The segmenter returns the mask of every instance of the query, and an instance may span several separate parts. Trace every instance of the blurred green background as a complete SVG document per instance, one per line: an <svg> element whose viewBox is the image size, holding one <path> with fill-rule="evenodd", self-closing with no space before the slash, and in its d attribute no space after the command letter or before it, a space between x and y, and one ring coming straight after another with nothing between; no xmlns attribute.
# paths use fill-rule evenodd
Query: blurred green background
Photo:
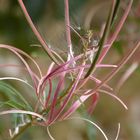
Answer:
<svg viewBox="0 0 140 140"><path fill-rule="evenodd" d="M113 140L116 134L118 121L121 123L121 130L119 140L140 140L140 69L139 65L134 72L119 90L117 88L119 80L126 71L134 63L139 64L140 60L140 49L135 54L130 60L113 79L109 84L116 90L119 96L128 106L129 110L125 111L119 103L104 94L100 95L100 99L92 116L91 119L99 124L107 134L109 138ZM42 49L31 45L39 44L36 38L29 27L17 1L15 0L0 0L0 44L7 44L12 45L23 50L32 56L38 62L42 69L45 74L50 60L42 50ZM51 47L60 53L66 51L65 27L64 20L64 4L63 0L24 0L26 7L36 26L45 39L47 43L51 45ZM105 22L111 1L112 0L70 0L70 9L71 25L76 28L80 26L85 29L92 29L98 31L100 30L103 23ZM133 6L128 18L118 38L112 48L110 52L106 58L105 62L110 63L115 63L123 57L128 50L134 46L134 42L140 39L140 0L134 0ZM50 128L51 131L56 140L102 140L103 138L100 132L89 124L82 121L75 120L67 121L57 123ZM38 127L34 126L26 131L18 140L49 140L47 133L46 128ZM6 117L0 117L0 140L7 140L8 131L11 127L10 119L7 115ZM18 64L22 63L10 52L0 49L0 64L7 64L11 63ZM0 68L0 77L7 75L10 76L18 76L28 80L28 75L24 72L16 68ZM18 83L7 81L19 90L23 94L32 101L32 90L29 96L28 94L29 89ZM121 7L116 22L118 22L127 5L128 0L121 1ZM106 72L98 72L98 77L102 77ZM76 42L74 33L72 31L72 39L74 43ZM4 100L3 94L0 90L0 96L1 100ZM78 114L85 114L85 111L79 111ZM77 54L78 49L75 50Z"/></svg>

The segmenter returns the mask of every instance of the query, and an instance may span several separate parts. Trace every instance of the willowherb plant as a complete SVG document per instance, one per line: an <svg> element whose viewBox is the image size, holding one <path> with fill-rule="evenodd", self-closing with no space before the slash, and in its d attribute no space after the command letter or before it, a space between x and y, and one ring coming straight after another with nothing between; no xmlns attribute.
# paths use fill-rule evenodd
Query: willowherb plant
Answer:
<svg viewBox="0 0 140 140"><path fill-rule="evenodd" d="M51 58L52 62L47 71L45 75L43 75L41 69L37 63L33 58L23 51L9 45L0 44L0 48L7 49L14 53L23 63L25 65L25 69L31 77L32 84L22 79L14 77L1 77L0 80L16 80L23 83L27 86L34 90L35 95L37 99L35 107L31 107L30 103L25 100L23 96L16 92L11 86L7 84L1 83L1 86L8 87L12 95L16 94L18 98L18 103L13 101L6 105L12 106L10 110L5 110L0 112L0 115L11 114L20 114L20 123L18 123L13 133L10 129L10 135L12 140L16 139L25 129L29 127L33 124L42 126L47 127L48 133L51 139L54 139L50 134L48 127L57 121L62 121L68 119L81 119L91 123L100 130L106 140L108 140L106 135L98 125L87 119L78 117L70 117L87 99L91 97L93 101L87 109L87 113L91 114L96 106L100 98L99 95L101 92L106 94L117 100L126 110L127 106L123 102L117 95L113 94L113 88L107 84L117 73L121 68L129 59L133 55L140 45L140 42L136 43L136 44L124 57L118 64L103 64L102 62L112 46L116 39L131 9L132 4L133 0L129 0L128 5L125 10L120 20L113 29L113 32L111 32L114 20L118 12L120 0L112 0L112 4L110 10L102 35L97 43L97 40L92 40L93 33L89 31L86 38L82 37L70 24L69 11L69 0L64 0L65 8L65 22L66 38L68 50L67 55L67 60L64 60L59 53L49 47L33 23L30 17L22 0L18 0L20 6L33 32L39 41L44 50L50 58ZM78 35L82 42L83 52L79 55L75 56L71 39L71 29ZM96 76L94 72L104 68L111 68L111 71L103 78L99 80ZM25 59L25 57L31 61L35 65L37 73L30 66ZM85 86L90 80L97 85L92 88L88 88ZM118 131L115 140L119 139L118 138L120 127L120 123L118 126ZM55 89L53 89L53 81L56 80L57 84ZM69 79L71 83L66 85L65 81ZM5 104L5 102L1 102L1 106ZM0 65L1 68L4 68L4 65ZM10 67L15 66L13 65L9 65Z"/></svg>

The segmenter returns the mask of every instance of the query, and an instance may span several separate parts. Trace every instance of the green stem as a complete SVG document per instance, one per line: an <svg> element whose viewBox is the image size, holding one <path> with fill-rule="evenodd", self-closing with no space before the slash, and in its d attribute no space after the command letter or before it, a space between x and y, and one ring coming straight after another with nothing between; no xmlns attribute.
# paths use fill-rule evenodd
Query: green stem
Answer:
<svg viewBox="0 0 140 140"><path fill-rule="evenodd" d="M116 18L117 14L119 10L120 4L121 1L119 0L117 0L116 3L114 11L112 18L111 24L112 26Z"/></svg>
<svg viewBox="0 0 140 140"><path fill-rule="evenodd" d="M109 32L110 32L111 24L113 17L116 5L118 4L117 1L117 0L114 1L116 2L113 2L113 6L111 6L111 8L107 21L104 31L103 35L99 43L99 48L95 57L91 65L91 66L86 74L84 78L86 79L86 78L94 72L95 68L97 62L102 49L107 39Z"/></svg>

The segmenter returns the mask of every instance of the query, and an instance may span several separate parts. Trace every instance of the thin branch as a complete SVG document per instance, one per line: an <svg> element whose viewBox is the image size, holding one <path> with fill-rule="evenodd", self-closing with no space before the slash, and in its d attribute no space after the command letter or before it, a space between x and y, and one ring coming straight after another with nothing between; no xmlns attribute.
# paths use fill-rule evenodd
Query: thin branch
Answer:
<svg viewBox="0 0 140 140"><path fill-rule="evenodd" d="M72 44L71 41L71 36L70 29L70 25L69 12L69 0L64 0L65 2L65 17L66 31L66 36L69 49L70 48Z"/></svg>
<svg viewBox="0 0 140 140"><path fill-rule="evenodd" d="M120 132L120 123L118 123L118 127L117 134L115 140L119 140L118 139Z"/></svg>
<svg viewBox="0 0 140 140"><path fill-rule="evenodd" d="M51 134L49 129L49 125L47 128L47 132L51 140L55 140Z"/></svg>
<svg viewBox="0 0 140 140"><path fill-rule="evenodd" d="M70 24L69 10L69 0L64 0L65 6L65 20L66 32L66 36L68 48L69 49L68 56L68 60L69 60L73 57L73 53L72 46L71 37Z"/></svg>
<svg viewBox="0 0 140 140"><path fill-rule="evenodd" d="M55 57L51 51L51 50L44 40L39 32L36 28L29 15L24 4L22 0L18 0L20 6L25 16L27 21L35 35L43 47L45 51L46 51L48 55L55 63L59 65L59 63L57 59Z"/></svg>
<svg viewBox="0 0 140 140"><path fill-rule="evenodd" d="M118 82L118 84L116 86L115 90L118 91L121 87L127 80L134 72L138 67L139 66L138 62L134 62L136 63L132 63L129 68L128 67L126 71Z"/></svg>

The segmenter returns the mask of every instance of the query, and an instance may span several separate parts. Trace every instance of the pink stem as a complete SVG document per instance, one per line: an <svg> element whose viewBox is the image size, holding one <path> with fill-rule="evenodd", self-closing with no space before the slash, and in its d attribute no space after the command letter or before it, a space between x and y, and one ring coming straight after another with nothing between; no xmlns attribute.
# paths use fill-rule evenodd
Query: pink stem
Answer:
<svg viewBox="0 0 140 140"><path fill-rule="evenodd" d="M59 64L59 63L52 53L51 50L46 43L39 32L36 28L31 19L28 13L24 4L22 0L18 0L18 1L25 16L27 21L28 21L29 24L32 30L39 41L43 47L46 51L50 58L57 64Z"/></svg>

